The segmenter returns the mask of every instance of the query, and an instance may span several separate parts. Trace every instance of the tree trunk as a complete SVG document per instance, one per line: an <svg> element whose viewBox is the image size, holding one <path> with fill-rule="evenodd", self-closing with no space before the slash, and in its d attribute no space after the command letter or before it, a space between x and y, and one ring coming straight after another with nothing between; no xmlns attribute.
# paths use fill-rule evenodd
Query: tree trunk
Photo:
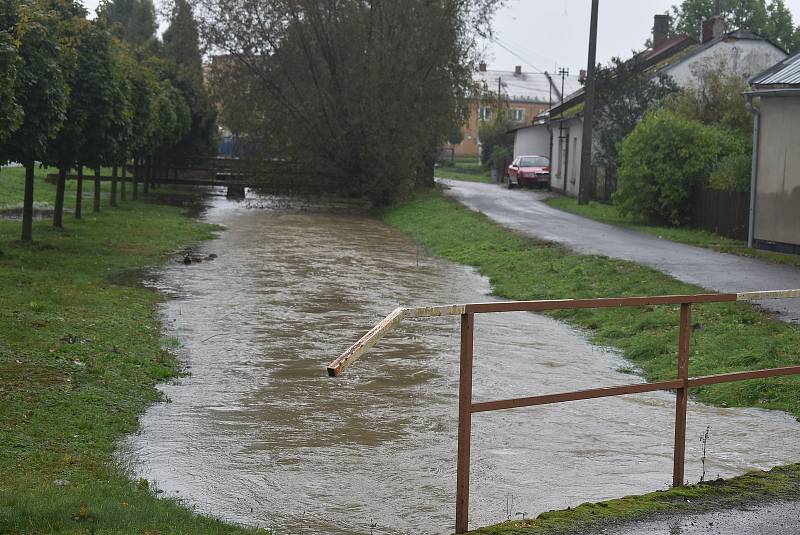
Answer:
<svg viewBox="0 0 800 535"><path fill-rule="evenodd" d="M118 166L114 165L112 168L112 176L110 198L110 206L115 207L117 206L117 186Z"/></svg>
<svg viewBox="0 0 800 535"><path fill-rule="evenodd" d="M82 205L83 183L83 165L79 164L77 167L77 179L76 194L75 219L81 219Z"/></svg>
<svg viewBox="0 0 800 535"><path fill-rule="evenodd" d="M53 226L57 228L63 228L63 212L67 171L69 170L68 166L63 166L59 168L56 196L53 219Z"/></svg>
<svg viewBox="0 0 800 535"><path fill-rule="evenodd" d="M23 209L22 232L21 239L24 243L32 241L33 200L34 186L34 181L35 161L25 163L25 177L24 200Z"/></svg>
<svg viewBox="0 0 800 535"><path fill-rule="evenodd" d="M147 157L144 161L144 176L143 192L146 196L149 192L150 181L152 169L152 158Z"/></svg>
<svg viewBox="0 0 800 535"><path fill-rule="evenodd" d="M126 192L127 172L127 166L129 162L125 161L122 166L121 181L121 185L120 198L122 202L127 200Z"/></svg>
<svg viewBox="0 0 800 535"><path fill-rule="evenodd" d="M133 179L133 198L134 200L138 199L138 190L140 175L141 173L140 158L135 157L133 161L134 161Z"/></svg>
<svg viewBox="0 0 800 535"><path fill-rule="evenodd" d="M96 166L94 169L94 188L93 211L94 213L100 212L100 190L101 186L100 173L100 167Z"/></svg>

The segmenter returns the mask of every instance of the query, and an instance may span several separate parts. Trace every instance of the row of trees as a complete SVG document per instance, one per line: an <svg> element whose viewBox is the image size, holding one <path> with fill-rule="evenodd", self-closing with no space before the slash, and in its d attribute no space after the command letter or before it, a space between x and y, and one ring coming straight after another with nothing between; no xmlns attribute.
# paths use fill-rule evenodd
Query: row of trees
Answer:
<svg viewBox="0 0 800 535"><path fill-rule="evenodd" d="M83 167L93 168L95 175L94 211L100 210L100 166L125 166L132 158L135 168L143 158L167 155L185 156L214 150L215 114L203 87L203 77L196 25L186 0L176 2L170 26L160 43L156 37L155 11L151 0L108 0L99 6L97 19L88 21L86 10L76 0L0 0L0 160L20 162L26 170L22 241L32 240L32 215L35 165L52 165L59 169L54 225L62 226L65 184L70 169L78 169L78 186L75 215L81 216Z"/></svg>

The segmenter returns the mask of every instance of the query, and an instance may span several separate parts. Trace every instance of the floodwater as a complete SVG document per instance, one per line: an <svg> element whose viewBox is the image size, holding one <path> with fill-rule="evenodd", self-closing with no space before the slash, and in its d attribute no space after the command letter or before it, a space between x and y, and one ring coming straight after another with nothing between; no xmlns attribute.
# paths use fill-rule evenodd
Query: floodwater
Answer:
<svg viewBox="0 0 800 535"><path fill-rule="evenodd" d="M170 402L152 406L141 419L141 432L125 440L122 451L135 477L147 478L168 496L180 498L201 512L231 521L273 528L280 534L451 533L454 515L458 355L458 317L409 320L339 378L327 378L324 366L398 305L428 305L490 300L488 281L469 268L436 259L419 250L410 238L372 219L263 203L237 203L220 198L213 201L205 219L228 227L217 240L205 244L198 253L219 255L215 260L187 266L176 263L163 269L157 285L172 297L159 311L171 335L177 338L191 375L161 388ZM671 480L674 396L666 392L477 414L473 418L471 526L487 525L524 512L527 516L585 502L666 488ZM627 365L615 352L589 345L580 332L546 317L525 312L476 316L474 398L478 401L641 381L617 370ZM698 481L701 474L701 436L710 425L705 477L727 476L800 459L800 425L787 414L750 409L721 409L690 403L687 442L687 481Z"/></svg>

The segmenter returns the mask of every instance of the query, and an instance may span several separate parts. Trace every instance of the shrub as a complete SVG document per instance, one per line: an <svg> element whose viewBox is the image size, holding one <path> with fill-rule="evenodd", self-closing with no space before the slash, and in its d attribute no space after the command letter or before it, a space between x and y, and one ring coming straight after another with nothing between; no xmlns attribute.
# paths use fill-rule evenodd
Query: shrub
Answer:
<svg viewBox="0 0 800 535"><path fill-rule="evenodd" d="M508 126L504 121L499 121L494 123L487 123L482 125L479 130L479 135L481 143L481 163L488 168L499 168L506 161L511 160L510 155L513 154L514 135L508 133ZM508 151L494 150L497 148L501 149L504 148Z"/></svg>
<svg viewBox="0 0 800 535"><path fill-rule="evenodd" d="M620 162L618 190L614 196L614 201L622 214L631 214L637 219L651 223L678 225L688 223L691 215L691 196L693 189L704 184L721 158L733 154L745 152L741 138L722 128L706 125L694 120L688 119L670 110L662 109L648 114L620 144Z"/></svg>
<svg viewBox="0 0 800 535"><path fill-rule="evenodd" d="M742 192L749 192L751 183L752 155L748 153L743 154L732 154L721 159L718 163L711 175L709 183L710 187L717 189Z"/></svg>

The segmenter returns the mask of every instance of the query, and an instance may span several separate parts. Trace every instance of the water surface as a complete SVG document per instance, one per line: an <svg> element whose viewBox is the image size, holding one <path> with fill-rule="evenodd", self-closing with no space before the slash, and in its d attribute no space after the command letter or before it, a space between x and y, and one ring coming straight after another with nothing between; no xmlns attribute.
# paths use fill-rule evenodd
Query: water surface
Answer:
<svg viewBox="0 0 800 535"><path fill-rule="evenodd" d="M490 300L488 282L471 269L431 257L401 233L371 219L270 204L258 207L217 198L205 218L228 227L217 240L205 244L201 251L218 255L214 261L186 266L176 263L163 269L158 286L173 297L159 310L171 336L177 337L191 376L161 387L170 402L154 405L142 418L142 432L125 440L123 451L131 454L135 476L150 479L169 496L180 497L202 512L232 521L273 528L279 533L452 533L454 506L458 361L458 317L409 321L338 379L327 378L324 366L397 305L415 306ZM666 392L479 414L473 422L471 527L489 524L523 512L532 517L541 511L668 487L671 480L674 396ZM588 344L581 333L547 317L526 313L480 315L476 318L474 396L477 401L641 381L616 370L627 365L614 352ZM800 455L800 425L786 414L752 409L721 409L690 403L686 479L697 482L701 474L701 436L710 424L706 477L728 476L797 460Z"/></svg>

